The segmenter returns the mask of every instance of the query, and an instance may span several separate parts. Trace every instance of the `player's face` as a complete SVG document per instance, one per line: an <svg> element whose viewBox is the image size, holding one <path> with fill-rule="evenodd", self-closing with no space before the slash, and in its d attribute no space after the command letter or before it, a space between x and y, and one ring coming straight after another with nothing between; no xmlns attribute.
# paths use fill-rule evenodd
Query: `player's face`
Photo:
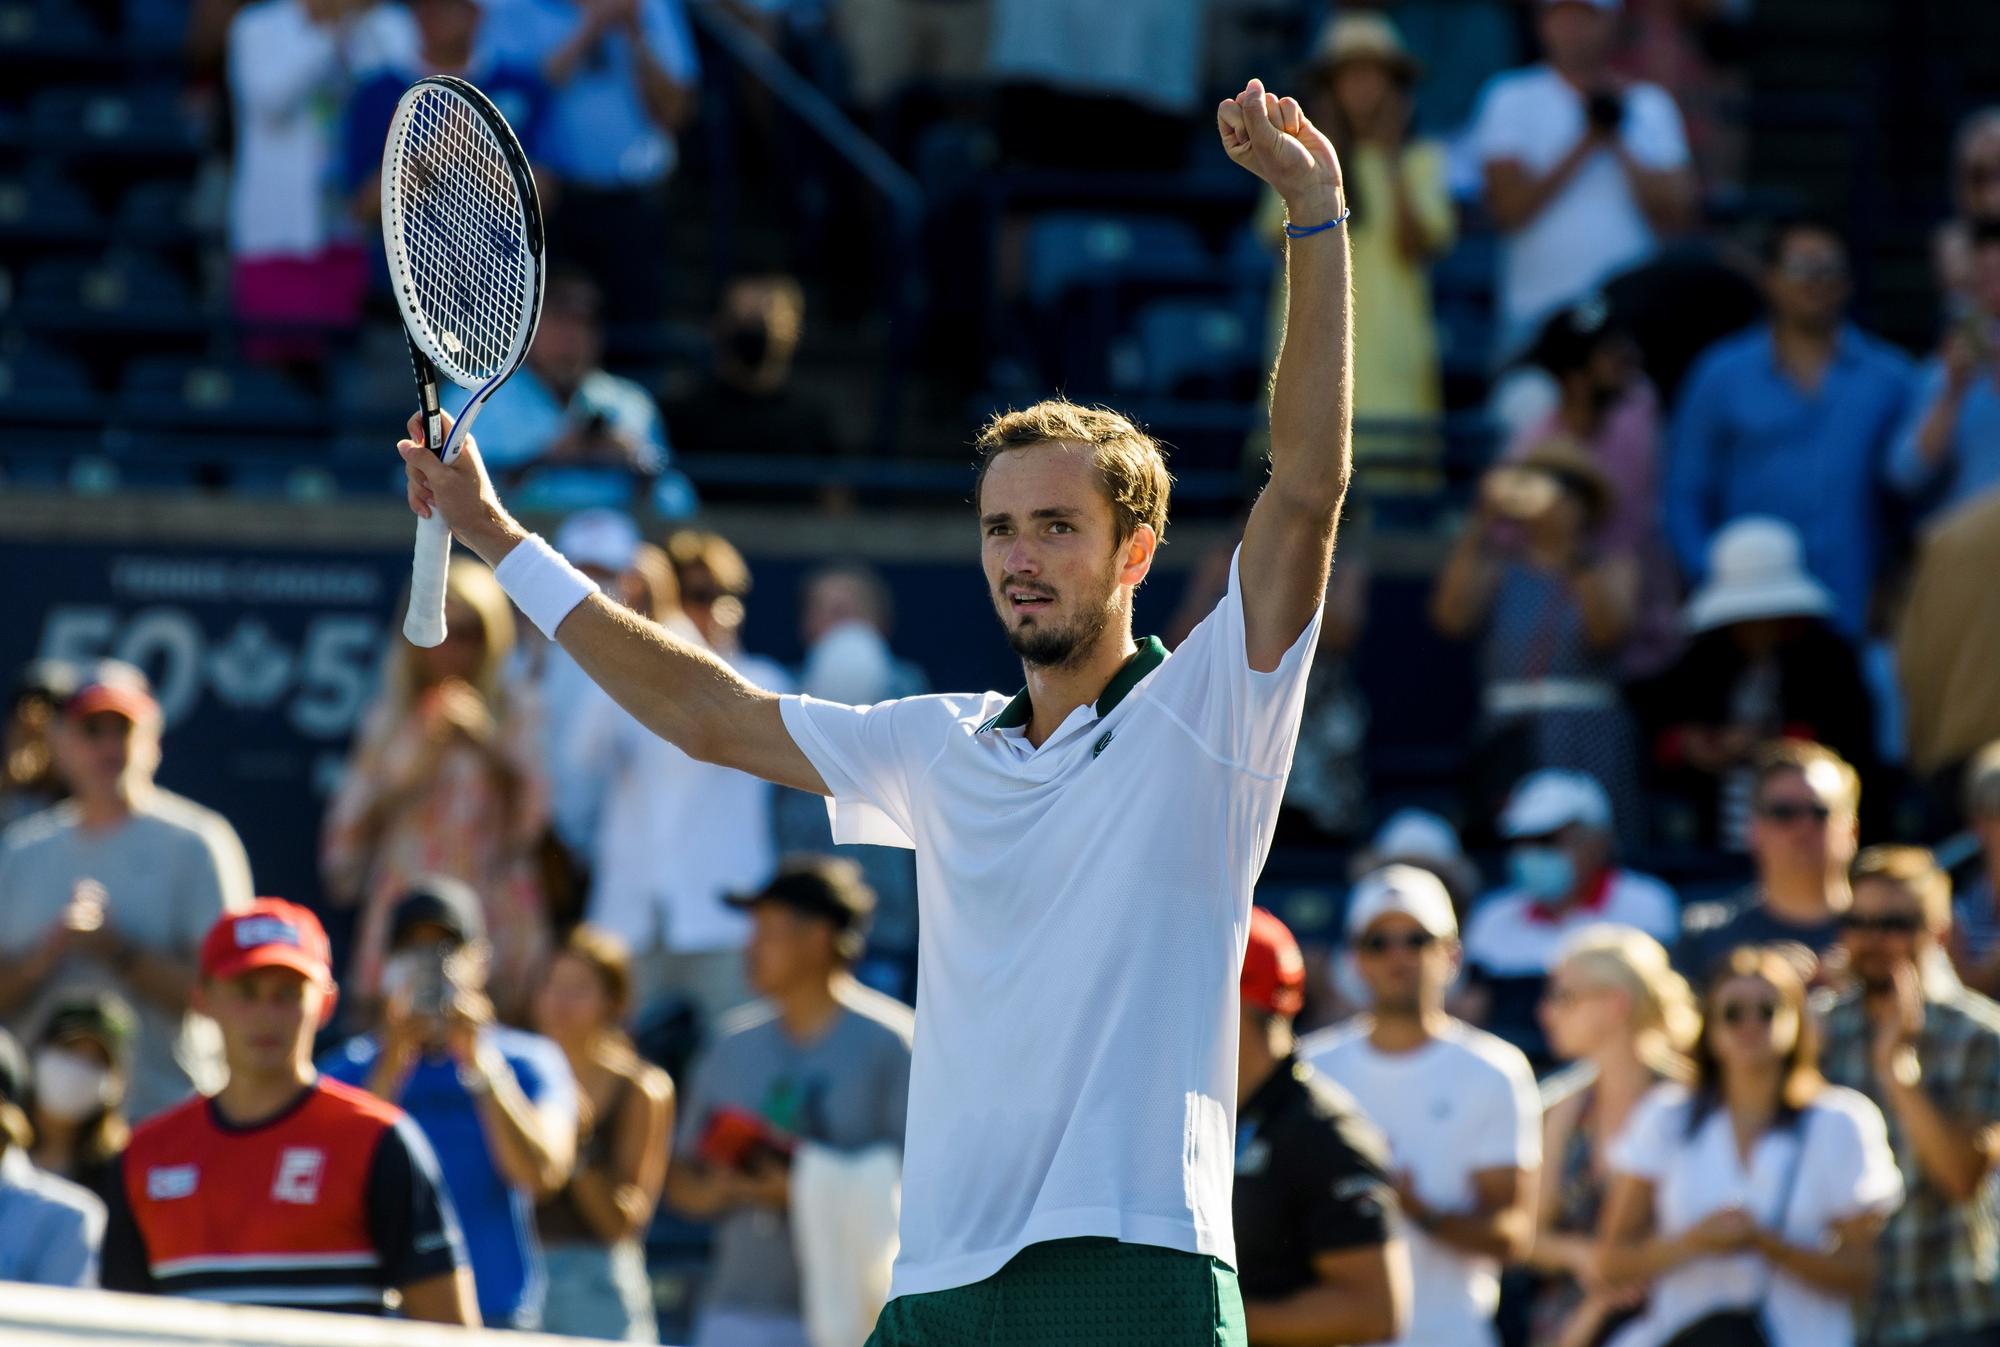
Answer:
<svg viewBox="0 0 2000 1347"><path fill-rule="evenodd" d="M980 493L982 562L995 608L1013 650L1030 666L1058 668L1084 658L1124 609L1125 553L1099 473L1085 447L1071 444L1046 444L1004 452L989 465Z"/></svg>
<svg viewBox="0 0 2000 1347"><path fill-rule="evenodd" d="M312 1041L318 1028L325 991L300 973L290 968L259 968L231 978L206 982L202 1007L221 1029L226 1059L232 1073L254 1076L281 1075L310 1061Z"/></svg>

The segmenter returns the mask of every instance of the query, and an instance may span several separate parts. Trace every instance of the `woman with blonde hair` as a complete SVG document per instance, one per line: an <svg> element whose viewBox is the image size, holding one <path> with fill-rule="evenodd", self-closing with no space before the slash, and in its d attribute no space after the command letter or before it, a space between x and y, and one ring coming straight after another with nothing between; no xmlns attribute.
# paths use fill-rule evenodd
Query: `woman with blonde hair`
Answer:
<svg viewBox="0 0 2000 1347"><path fill-rule="evenodd" d="M1703 1026L1692 1051L1693 1080L1656 1086L1640 1103L1608 1152L1611 1174L1600 1231L1597 1272L1608 1284L1645 1288L1644 1339L1666 1347L1760 1342L1772 1347L1853 1347L1855 1305L1873 1286L1880 1229L1903 1199L1903 1184L1880 1110L1861 1093L1828 1084L1818 1070L1818 1036L1800 969L1776 948L1745 946L1732 950L1713 975L1705 997Z"/></svg>
<svg viewBox="0 0 2000 1347"><path fill-rule="evenodd" d="M1602 1284L1595 1272L1595 1239L1606 1179L1605 1153L1644 1095L1663 1080L1686 1080L1691 1075L1685 1054L1700 1024L1692 994L1659 942L1635 928L1605 923L1580 930L1564 944L1547 981L1539 1013L1552 1053L1576 1066L1553 1079L1545 1091L1539 1225L1529 1262L1545 1276L1532 1308L1530 1341L1533 1347L1585 1347L1606 1341L1633 1313L1631 1299Z"/></svg>
<svg viewBox="0 0 2000 1347"><path fill-rule="evenodd" d="M439 646L425 650L394 636L376 701L369 710L323 827L320 868L331 899L362 908L349 986L364 1005L378 997L388 912L417 877L444 874L470 885L482 900L492 961L491 981L503 1018L518 1019L523 995L547 950L548 931L535 853L548 823L548 795L537 755L537 716L531 693L502 679L502 669L515 643L514 612L490 569L463 557L451 563L447 584L447 636Z"/></svg>
<svg viewBox="0 0 2000 1347"><path fill-rule="evenodd" d="M651 1343L660 1340L641 1245L665 1181L674 1110L674 1086L666 1073L637 1056L622 1027L630 1011L631 977L627 951L616 937L587 925L575 928L552 958L533 1001L535 1028L562 1048L578 1086L579 1128L575 1167L564 1187L537 1207L537 1226L547 1257L549 1290L541 1328L556 1335Z"/></svg>

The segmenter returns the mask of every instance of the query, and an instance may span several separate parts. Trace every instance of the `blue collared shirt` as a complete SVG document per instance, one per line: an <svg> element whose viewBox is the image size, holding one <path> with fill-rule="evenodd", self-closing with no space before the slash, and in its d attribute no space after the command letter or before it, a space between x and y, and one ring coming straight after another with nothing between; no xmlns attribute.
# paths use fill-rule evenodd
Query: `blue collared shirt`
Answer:
<svg viewBox="0 0 2000 1347"><path fill-rule="evenodd" d="M1793 525L1803 540L1806 566L1836 597L1835 624L1851 635L1862 630L1882 544L1879 493L1886 479L1889 449L1910 404L1913 364L1905 354L1848 324L1837 337L1833 359L1816 390L1802 390L1778 364L1771 327L1763 325L1720 341L1701 356L1685 384L1675 422L1663 496L1666 531L1690 586L1705 577L1709 541L1724 524L1749 514L1775 516Z"/></svg>
<svg viewBox="0 0 2000 1347"><path fill-rule="evenodd" d="M1968 386L1960 404L1944 459L1934 466L1926 464L1918 450L1917 440L1926 414L1944 390L1946 375L1942 363L1934 357L1923 364L1911 410L1892 452L1891 473L1895 486L1911 496L1927 497L1933 489L1939 492L1935 499L1926 499L1927 512L1943 513L2000 484L2000 377L1986 371Z"/></svg>
<svg viewBox="0 0 2000 1347"><path fill-rule="evenodd" d="M637 187L663 180L676 167L677 147L673 135L653 122L645 110L630 36L620 27L604 34L554 95L541 139L541 152L549 168L562 179L598 188ZM574 0L495 0L482 24L481 42L498 64L520 64L540 71L551 54L570 39L583 20L584 6ZM656 62L677 84L692 85L700 74L695 43L681 0L638 0L642 40Z"/></svg>
<svg viewBox="0 0 2000 1347"><path fill-rule="evenodd" d="M88 1190L36 1167L25 1153L9 1146L0 1155L0 1280L55 1286L94 1287L98 1284L99 1253L106 1220L104 1204Z"/></svg>

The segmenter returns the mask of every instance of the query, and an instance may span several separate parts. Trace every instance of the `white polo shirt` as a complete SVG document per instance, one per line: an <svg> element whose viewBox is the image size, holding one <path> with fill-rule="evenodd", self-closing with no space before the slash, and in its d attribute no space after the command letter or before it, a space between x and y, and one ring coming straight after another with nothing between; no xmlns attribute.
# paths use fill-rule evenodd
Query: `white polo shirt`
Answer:
<svg viewBox="0 0 2000 1347"><path fill-rule="evenodd" d="M801 697L782 701L786 727L829 786L835 840L915 848L921 921L918 997L905 1152L901 1237L891 1297L948 1289L989 1277L1027 1244L1072 1237L1104 1236L1235 1260L1231 1209L1239 982L1253 885L1267 854L1299 723L1318 616L1270 674L1250 670L1235 563L1224 599L1171 656L1151 638L1093 705L1080 706L1038 750L1027 742L1028 699L993 693L926 696L855 708Z"/></svg>
<svg viewBox="0 0 2000 1347"><path fill-rule="evenodd" d="M1474 906L1463 939L1465 961L1492 978L1540 977L1549 973L1564 942L1578 930L1604 923L1634 927L1672 949L1680 930L1679 902L1671 889L1661 880L1636 871L1613 868L1587 900L1557 911L1516 887L1493 891Z"/></svg>

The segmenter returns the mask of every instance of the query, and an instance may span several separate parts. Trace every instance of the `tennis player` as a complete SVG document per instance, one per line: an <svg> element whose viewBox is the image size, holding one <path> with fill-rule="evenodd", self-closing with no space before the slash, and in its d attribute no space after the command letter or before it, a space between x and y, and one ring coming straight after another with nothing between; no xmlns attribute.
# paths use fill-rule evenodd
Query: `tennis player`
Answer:
<svg viewBox="0 0 2000 1347"><path fill-rule="evenodd" d="M1290 216L1288 328L1271 395L1273 462L1217 607L1175 652L1132 635L1132 596L1149 573L1166 519L1169 477L1158 446L1120 415L1057 401L998 416L982 431L976 500L983 567L992 602L1027 675L1022 692L924 696L863 708L762 692L713 657L606 598L504 511L472 445L448 468L411 439L401 444L413 510L440 513L459 538L492 564L516 603L634 716L691 755L830 797L836 840L914 847L923 920L899 1255L874 1346L1142 1342L1160 1347L1244 1342L1231 1217L1240 974L1254 882L1266 857L1296 734L1350 459L1350 290L1342 174L1331 144L1297 107L1254 81L1217 110L1224 150L1281 194Z"/></svg>

